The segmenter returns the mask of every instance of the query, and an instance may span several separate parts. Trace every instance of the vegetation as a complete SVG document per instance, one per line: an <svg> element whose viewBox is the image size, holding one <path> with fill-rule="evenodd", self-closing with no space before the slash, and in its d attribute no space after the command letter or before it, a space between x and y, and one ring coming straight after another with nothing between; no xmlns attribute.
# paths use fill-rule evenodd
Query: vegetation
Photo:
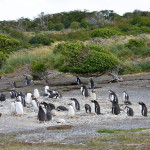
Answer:
<svg viewBox="0 0 150 150"><path fill-rule="evenodd" d="M20 44L20 42L19 41L14 39L7 35L3 34L0 33L0 51L6 54L8 54L15 50L19 48Z"/></svg>
<svg viewBox="0 0 150 150"><path fill-rule="evenodd" d="M110 70L116 67L118 63L118 61L116 57L114 56L109 52L103 48L95 45L86 46L82 43L77 43L70 42L66 43L62 43L57 45L54 50L54 54L59 55L59 59L57 61L61 62L60 63L58 68L60 71L67 72L77 73L81 74L99 72L104 72L108 70ZM54 63L56 62L54 59ZM60 56L61 53L61 58Z"/></svg>

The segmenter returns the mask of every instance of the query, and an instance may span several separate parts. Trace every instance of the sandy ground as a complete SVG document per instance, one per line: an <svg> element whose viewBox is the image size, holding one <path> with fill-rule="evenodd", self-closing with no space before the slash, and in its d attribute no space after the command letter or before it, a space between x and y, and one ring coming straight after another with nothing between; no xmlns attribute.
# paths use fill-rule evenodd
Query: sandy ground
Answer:
<svg viewBox="0 0 150 150"><path fill-rule="evenodd" d="M37 112L33 112L33 107L24 107L24 117L17 117L13 115L10 115L10 104L12 100L10 98L7 90L11 88L11 84L13 80L17 81L17 84L23 85L22 80L24 76L17 76L16 74L4 76L0 81L0 90L2 91L5 89L4 93L7 95L7 100L4 102L0 102L0 111L2 114L0 121L1 126L0 129L0 133L12 133L17 135L16 139L22 140L26 142L32 143L49 142L65 144L85 144L85 141L89 138L100 136L100 134L96 132L98 129L107 128L115 128L124 129L137 128L150 127L150 74L142 74L126 76L123 76L124 81L116 83L108 83L111 77L105 76L97 78L93 78L96 84L96 88L97 100L99 102L101 110L102 115L97 115L89 114L85 113L84 104L89 103L91 106L90 102L91 98L89 97L86 99L82 96L79 88L77 85L64 87L64 83L71 83L75 82L75 77L68 75L59 75L59 77L55 78L52 77L51 84L54 85L49 88L54 89L59 89L61 92L63 97L60 99L48 99L40 97L39 101L44 101L54 103L56 107L60 105L69 106L67 105L70 101L69 98L76 98L79 102L81 107L80 111L76 112L76 118L69 119L66 112L56 112L54 117L53 115L53 120L44 123L40 123L37 119ZM124 89L128 93L130 97L130 101L133 103L132 107L134 111L134 116L132 117L127 116L125 111L118 115L111 115L111 104L108 100L108 89L115 91L118 97L120 107L123 109L125 106L122 98ZM15 90L19 91L28 92L28 91L33 92L34 88L38 88L42 96L44 89L44 83L37 85L32 83L30 87L26 87L24 86ZM143 101L147 105L148 109L148 116L146 117L141 116L138 101ZM48 127L54 126L56 127L59 125L72 125L71 129L52 130L48 130ZM82 81L88 86L89 78L81 78ZM58 119L64 119L66 123L59 124L57 123ZM71 86L71 90L67 91L61 89L70 88ZM60 85L63 84L63 86Z"/></svg>

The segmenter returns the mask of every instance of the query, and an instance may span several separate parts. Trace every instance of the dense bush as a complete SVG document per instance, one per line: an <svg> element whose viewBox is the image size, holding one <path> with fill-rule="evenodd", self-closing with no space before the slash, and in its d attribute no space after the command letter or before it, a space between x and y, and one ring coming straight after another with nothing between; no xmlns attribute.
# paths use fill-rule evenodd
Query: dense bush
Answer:
<svg viewBox="0 0 150 150"><path fill-rule="evenodd" d="M0 69L6 60L6 58L5 54L2 53L4 52L0 52Z"/></svg>
<svg viewBox="0 0 150 150"><path fill-rule="evenodd" d="M121 35L121 32L118 31L112 28L113 29L109 28L102 28L98 29L93 30L92 34L91 32L91 37L96 37L109 38L112 36L117 35Z"/></svg>
<svg viewBox="0 0 150 150"><path fill-rule="evenodd" d="M54 41L49 38L44 36L35 36L33 37L29 40L30 45L31 44L36 44L49 45Z"/></svg>
<svg viewBox="0 0 150 150"><path fill-rule="evenodd" d="M104 72L108 70L110 70L116 67L118 63L118 62L117 58L110 53L108 51L101 47L93 45L87 46L86 46L82 43L74 43L70 42L68 43L62 43L55 47L54 52L55 54L62 55L61 59L62 63L58 68L61 71L66 72L79 73L83 74L85 73ZM62 59L63 57L63 61Z"/></svg>
<svg viewBox="0 0 150 150"><path fill-rule="evenodd" d="M15 50L19 48L20 44L20 42L19 41L14 39L7 35L3 34L0 33L0 51L2 51L4 53L10 53Z"/></svg>
<svg viewBox="0 0 150 150"><path fill-rule="evenodd" d="M131 49L135 47L139 47L137 48L141 47L139 48L146 46L146 44L143 40L131 39L130 39L126 45L126 47L131 48Z"/></svg>

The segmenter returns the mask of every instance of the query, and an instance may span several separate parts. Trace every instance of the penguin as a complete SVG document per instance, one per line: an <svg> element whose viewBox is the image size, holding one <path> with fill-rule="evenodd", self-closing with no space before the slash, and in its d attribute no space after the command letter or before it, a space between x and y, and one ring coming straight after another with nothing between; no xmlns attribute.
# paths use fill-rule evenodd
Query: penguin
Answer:
<svg viewBox="0 0 150 150"><path fill-rule="evenodd" d="M140 102L137 103L140 105L140 108L142 116L147 116L147 108L145 104L146 103Z"/></svg>
<svg viewBox="0 0 150 150"><path fill-rule="evenodd" d="M39 103L43 105L44 105L45 109L47 107L51 110L55 109L55 105L51 103L47 103L43 101L44 102Z"/></svg>
<svg viewBox="0 0 150 150"><path fill-rule="evenodd" d="M96 100L96 94L94 90L93 89L90 93L91 98L92 100Z"/></svg>
<svg viewBox="0 0 150 150"><path fill-rule="evenodd" d="M34 89L34 93L33 91L34 94L33 94L36 99L40 98L40 94L38 90L39 89Z"/></svg>
<svg viewBox="0 0 150 150"><path fill-rule="evenodd" d="M39 101L36 99L38 98L32 97L32 103L34 111L34 112L38 110L39 110Z"/></svg>
<svg viewBox="0 0 150 150"><path fill-rule="evenodd" d="M94 82L92 78L90 80L90 89L94 89L95 85L94 87Z"/></svg>
<svg viewBox="0 0 150 150"><path fill-rule="evenodd" d="M48 105L44 108L46 108L46 121L48 121L52 120L52 114L51 109L49 105Z"/></svg>
<svg viewBox="0 0 150 150"><path fill-rule="evenodd" d="M48 104L51 110L55 109L55 105L51 103Z"/></svg>
<svg viewBox="0 0 150 150"><path fill-rule="evenodd" d="M5 101L6 99L6 95L2 93L0 96L0 101Z"/></svg>
<svg viewBox="0 0 150 150"><path fill-rule="evenodd" d="M23 107L21 101L18 99L15 100L15 105L16 113L17 117L21 116L22 118L23 114Z"/></svg>
<svg viewBox="0 0 150 150"><path fill-rule="evenodd" d="M72 105L74 109L75 110L79 111L80 109L80 105L77 99L73 98L69 99L72 100Z"/></svg>
<svg viewBox="0 0 150 150"><path fill-rule="evenodd" d="M24 81L25 85L28 86L30 85L30 81L27 76L25 76Z"/></svg>
<svg viewBox="0 0 150 150"><path fill-rule="evenodd" d="M81 86L81 91L83 96L88 97L89 96L87 87L84 85Z"/></svg>
<svg viewBox="0 0 150 150"><path fill-rule="evenodd" d="M18 87L15 81L13 81L12 85L14 88L18 88Z"/></svg>
<svg viewBox="0 0 150 150"><path fill-rule="evenodd" d="M69 119L70 118L74 118L75 116L75 111L72 105L73 104L67 104L69 105L68 114Z"/></svg>
<svg viewBox="0 0 150 150"><path fill-rule="evenodd" d="M16 107L15 109L16 105L15 107L15 101L12 101L10 105L10 113L11 115L15 115L16 113Z"/></svg>
<svg viewBox="0 0 150 150"><path fill-rule="evenodd" d="M127 105L132 105L132 104L129 100L129 96L126 91L123 91L123 96L124 104Z"/></svg>
<svg viewBox="0 0 150 150"><path fill-rule="evenodd" d="M23 93L24 92L20 92L17 97L21 96L20 97L20 99L22 103L23 107L26 107L25 96Z"/></svg>
<svg viewBox="0 0 150 150"><path fill-rule="evenodd" d="M83 84L82 83L79 77L77 75L76 77L76 81L77 85Z"/></svg>
<svg viewBox="0 0 150 150"><path fill-rule="evenodd" d="M86 113L91 113L91 106L88 104L86 104L84 105Z"/></svg>
<svg viewBox="0 0 150 150"><path fill-rule="evenodd" d="M114 102L118 103L118 98L116 94L116 93L111 90L109 90L109 99L112 101L116 101Z"/></svg>
<svg viewBox="0 0 150 150"><path fill-rule="evenodd" d="M100 112L100 107L99 103L95 100L91 100L91 102L93 106L93 111L98 115L102 114Z"/></svg>
<svg viewBox="0 0 150 150"><path fill-rule="evenodd" d="M29 104L33 103L32 102L32 93L27 93L25 98L25 102Z"/></svg>
<svg viewBox="0 0 150 150"><path fill-rule="evenodd" d="M112 102L112 114L116 115L120 114L120 109L119 104L115 101L109 101Z"/></svg>
<svg viewBox="0 0 150 150"><path fill-rule="evenodd" d="M12 90L9 92L10 96L11 99L15 99L18 95L18 92L14 91L16 90Z"/></svg>
<svg viewBox="0 0 150 150"><path fill-rule="evenodd" d="M127 106L125 106L125 108L127 111L127 115L129 116L133 116L134 114L133 109L131 107Z"/></svg>
<svg viewBox="0 0 150 150"><path fill-rule="evenodd" d="M49 95L49 91L48 93L49 89L50 91L49 86L45 86L44 91L44 96L48 96Z"/></svg>
<svg viewBox="0 0 150 150"><path fill-rule="evenodd" d="M59 106L55 109L58 111L68 111L68 109L64 106Z"/></svg>
<svg viewBox="0 0 150 150"><path fill-rule="evenodd" d="M38 118L38 120L41 122L39 123L44 122L46 121L46 113L41 105L39 105Z"/></svg>

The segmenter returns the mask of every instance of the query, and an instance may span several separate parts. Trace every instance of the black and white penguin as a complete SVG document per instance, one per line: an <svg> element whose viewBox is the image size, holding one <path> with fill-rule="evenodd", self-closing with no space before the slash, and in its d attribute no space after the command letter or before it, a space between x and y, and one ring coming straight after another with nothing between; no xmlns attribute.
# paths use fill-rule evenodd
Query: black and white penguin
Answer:
<svg viewBox="0 0 150 150"><path fill-rule="evenodd" d="M38 120L41 122L39 123L44 122L46 121L46 110L45 112L42 106L43 105L39 105L38 118Z"/></svg>
<svg viewBox="0 0 150 150"><path fill-rule="evenodd" d="M15 81L14 82L13 80L12 85L14 88L18 88L18 87Z"/></svg>
<svg viewBox="0 0 150 150"><path fill-rule="evenodd" d="M94 112L95 110L94 114L95 113L98 115L102 114L100 112L100 107L99 103L95 100L91 100L92 105L93 109Z"/></svg>
<svg viewBox="0 0 150 150"><path fill-rule="evenodd" d="M82 85L81 88L81 92L83 96L88 97L89 96L87 87L84 85Z"/></svg>
<svg viewBox="0 0 150 150"><path fill-rule="evenodd" d="M137 103L140 105L140 109L142 116L147 116L147 108L145 104L146 103L140 102Z"/></svg>
<svg viewBox="0 0 150 150"><path fill-rule="evenodd" d="M75 116L75 111L72 105L73 104L67 104L69 105L68 112L68 117L70 118L74 118Z"/></svg>
<svg viewBox="0 0 150 150"><path fill-rule="evenodd" d="M82 84L82 83L79 77L77 75L76 78L76 82L78 85Z"/></svg>
<svg viewBox="0 0 150 150"><path fill-rule="evenodd" d="M96 100L97 98L96 97L96 93L93 89L90 93L91 98L92 100Z"/></svg>
<svg viewBox="0 0 150 150"><path fill-rule="evenodd" d="M53 92L48 92L50 93L48 98L53 98L57 99L58 98L62 98L62 96L60 92L58 91L51 91Z"/></svg>
<svg viewBox="0 0 150 150"><path fill-rule="evenodd" d="M64 106L59 106L55 109L58 111L68 111L68 109Z"/></svg>
<svg viewBox="0 0 150 150"><path fill-rule="evenodd" d="M91 106L88 104L86 104L84 105L86 113L91 113Z"/></svg>
<svg viewBox="0 0 150 150"><path fill-rule="evenodd" d="M15 99L18 95L18 92L14 91L16 90L12 90L9 92L10 96L11 99Z"/></svg>
<svg viewBox="0 0 150 150"><path fill-rule="evenodd" d="M16 113L16 107L15 109L16 105L15 107L15 101L12 101L10 105L10 113L11 115L15 115Z"/></svg>
<svg viewBox="0 0 150 150"><path fill-rule="evenodd" d="M24 81L25 85L28 86L30 85L30 81L27 76L25 76Z"/></svg>
<svg viewBox="0 0 150 150"><path fill-rule="evenodd" d="M52 120L52 114L51 110L50 105L46 105L48 106L45 106L46 110L46 121L48 121Z"/></svg>
<svg viewBox="0 0 150 150"><path fill-rule="evenodd" d="M23 107L26 107L25 96L23 93L24 92L19 92L17 96L16 96L22 103Z"/></svg>
<svg viewBox="0 0 150 150"><path fill-rule="evenodd" d="M118 103L118 98L116 94L116 93L111 90L109 90L109 99L112 101L116 101L114 102Z"/></svg>
<svg viewBox="0 0 150 150"><path fill-rule="evenodd" d="M36 99L40 98L40 94L38 89L34 89L33 95Z"/></svg>
<svg viewBox="0 0 150 150"><path fill-rule="evenodd" d="M69 99L72 101L72 105L74 109L75 110L79 111L80 109L80 105L77 99L73 98Z"/></svg>
<svg viewBox="0 0 150 150"><path fill-rule="evenodd" d="M0 96L0 101L5 101L6 99L6 95L2 93Z"/></svg>
<svg viewBox="0 0 150 150"><path fill-rule="evenodd" d="M32 93L27 93L25 98L25 102L28 104L31 104L32 102Z"/></svg>
<svg viewBox="0 0 150 150"><path fill-rule="evenodd" d="M127 105L132 105L131 101L129 101L129 96L126 91L123 91L123 96L124 104Z"/></svg>
<svg viewBox="0 0 150 150"><path fill-rule="evenodd" d="M131 107L127 106L125 106L125 108L127 111L127 115L129 116L133 116L134 114L133 109Z"/></svg>
<svg viewBox="0 0 150 150"><path fill-rule="evenodd" d="M36 99L38 98L32 97L32 103L34 111L34 112L39 110L39 101Z"/></svg>
<svg viewBox="0 0 150 150"><path fill-rule="evenodd" d="M17 117L21 116L22 117L24 112L23 111L23 106L20 100L18 99L15 100L15 105L16 113Z"/></svg>
<svg viewBox="0 0 150 150"><path fill-rule="evenodd" d="M115 101L109 101L112 102L112 114L116 115L120 114L120 109L119 104Z"/></svg>
<svg viewBox="0 0 150 150"><path fill-rule="evenodd" d="M94 83L93 79L91 77L90 82L90 89L94 89L95 86Z"/></svg>

